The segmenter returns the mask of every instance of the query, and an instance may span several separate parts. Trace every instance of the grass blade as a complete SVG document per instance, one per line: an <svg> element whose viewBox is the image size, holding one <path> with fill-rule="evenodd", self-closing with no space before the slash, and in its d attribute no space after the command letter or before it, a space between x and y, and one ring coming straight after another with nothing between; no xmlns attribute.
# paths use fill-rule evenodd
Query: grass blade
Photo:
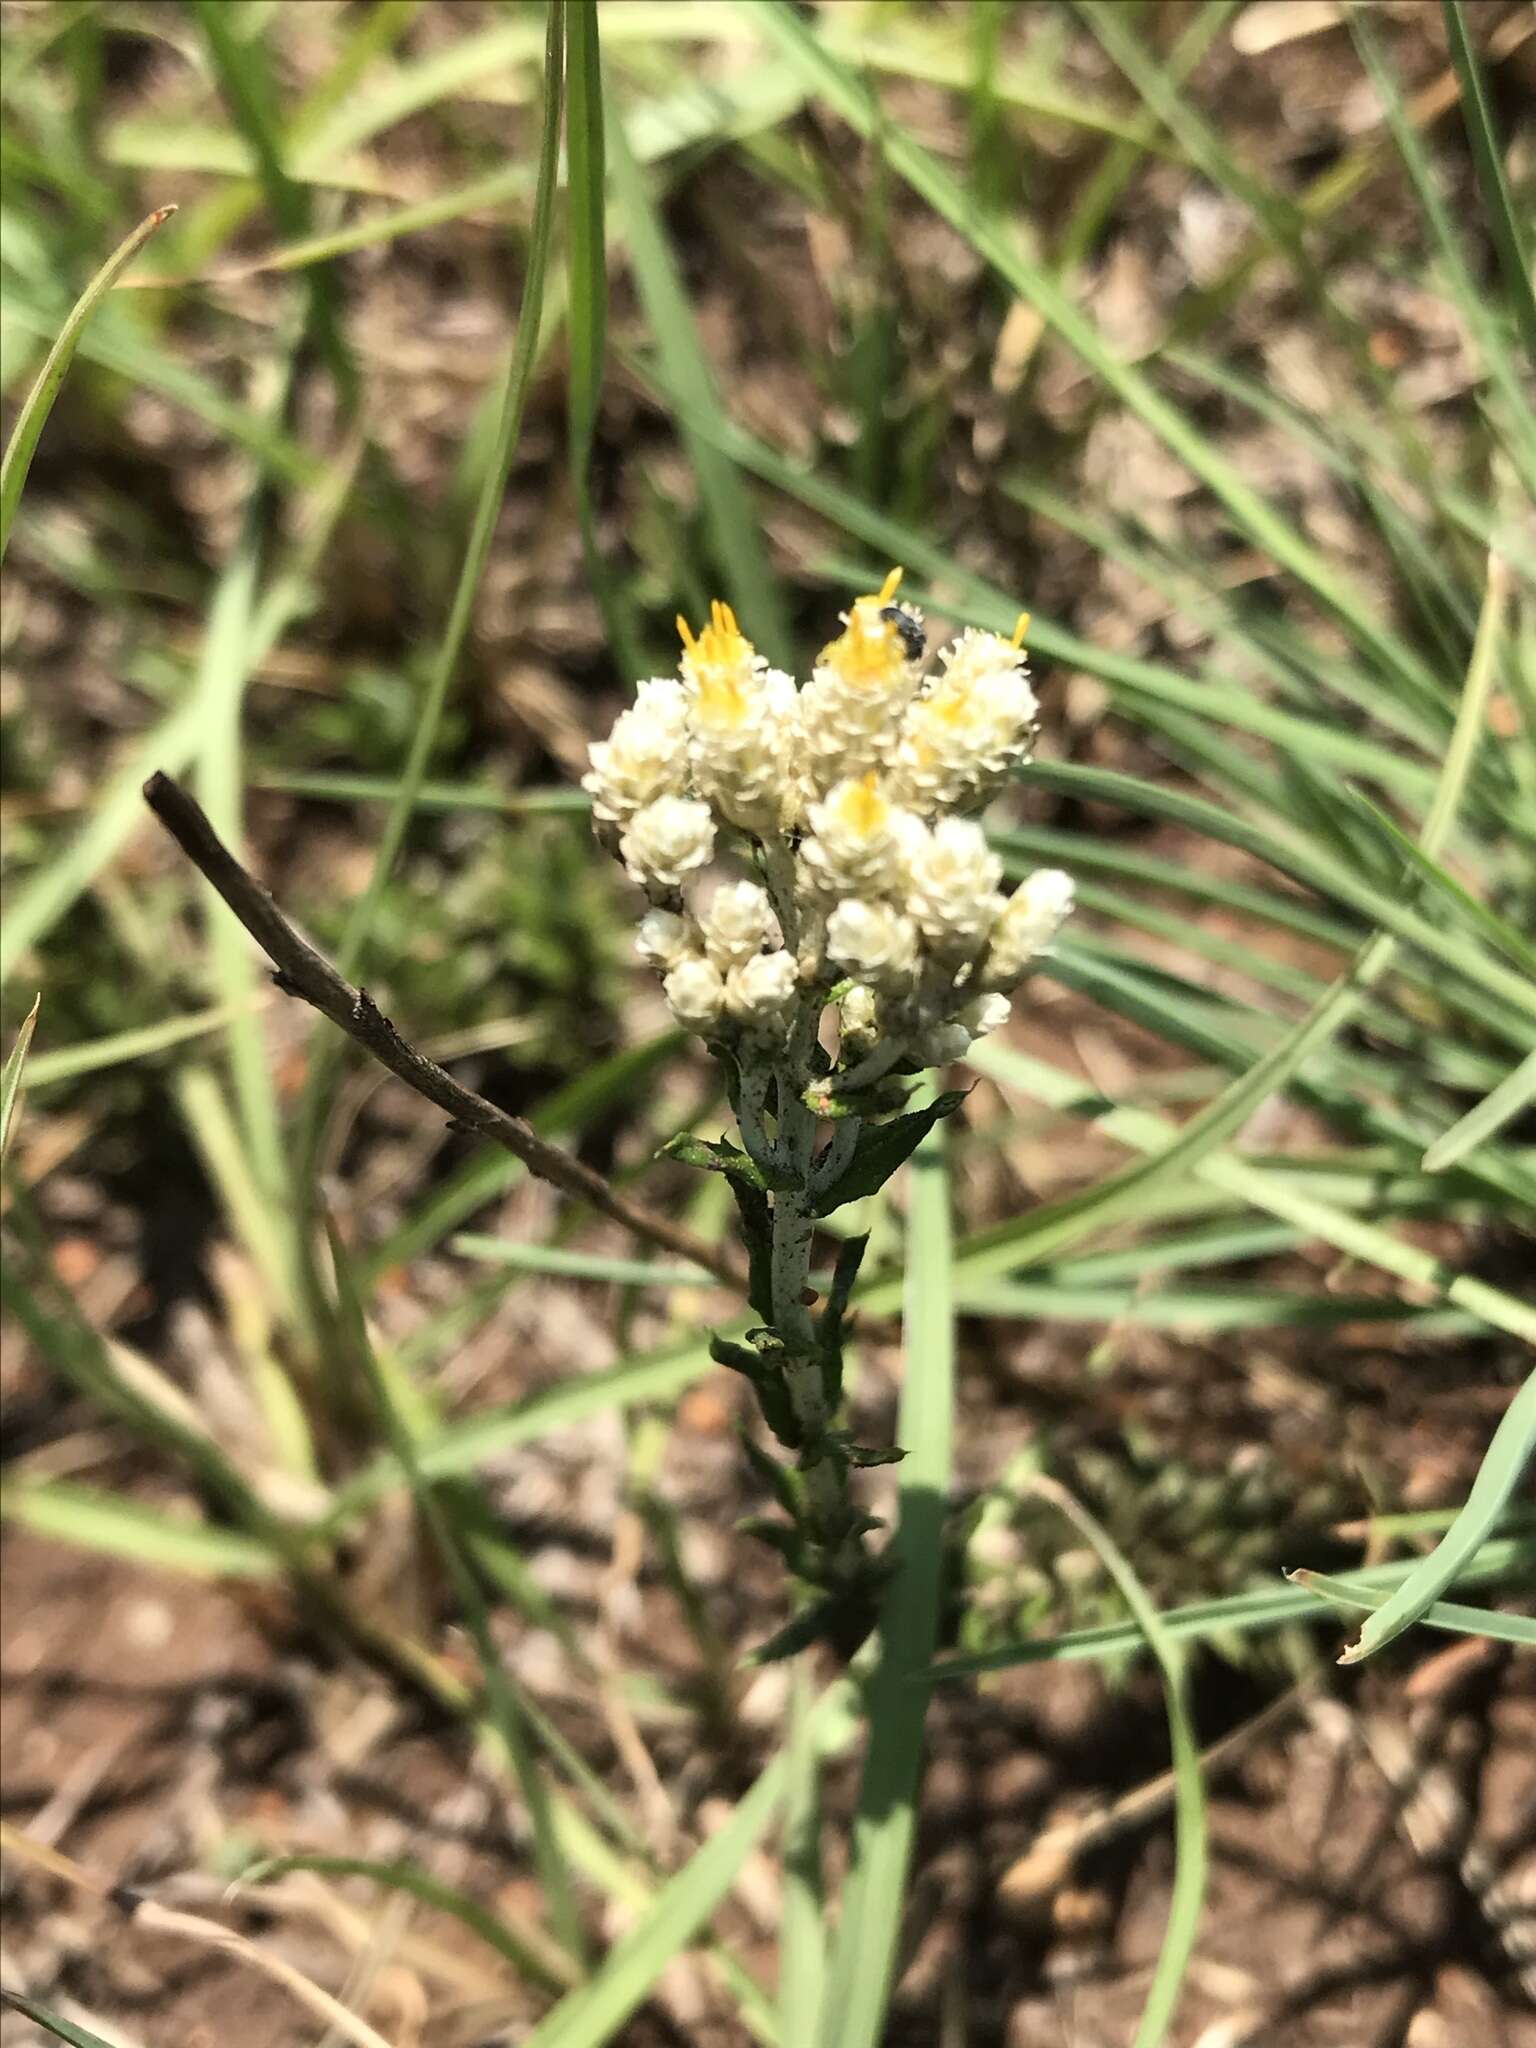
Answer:
<svg viewBox="0 0 1536 2048"><path fill-rule="evenodd" d="M1028 302L1083 362L1214 493L1249 537L1299 580L1342 622L1353 639L1417 695L1435 688L1434 677L1392 631L1378 620L1354 586L1250 485L1235 466L1140 370L1117 355L1044 267L1030 260L1001 222L980 216L965 188L904 128L886 124L868 88L782 0L756 0L741 11L861 137L882 146L890 163L912 189L964 237L1007 286Z"/></svg>
<svg viewBox="0 0 1536 2048"><path fill-rule="evenodd" d="M1529 1648L1536 1647L1536 1617L1498 1610L1474 1608L1457 1603L1436 1602L1421 1619L1434 1621L1443 1628ZM1356 1583L1301 1568L1286 1575L1297 1584L1346 1609L1379 1609L1387 1597L1384 1593L1368 1593Z"/></svg>
<svg viewBox="0 0 1536 2048"><path fill-rule="evenodd" d="M67 317L21 409L0 465L0 557L3 561L16 511L38 442L86 325L95 309L147 241L177 209L173 205L157 208L129 235L96 274Z"/></svg>
<svg viewBox="0 0 1536 2048"><path fill-rule="evenodd" d="M28 1997L0 1988L0 2004L30 2020L68 2048L116 2048L114 2044L97 2034L56 2014Z"/></svg>
<svg viewBox="0 0 1536 2048"><path fill-rule="evenodd" d="M30 1047L40 1009L41 995L38 994L17 1032L16 1039L0 1073L0 1166L9 1154L13 1121L17 1115L22 1097L22 1084Z"/></svg>
<svg viewBox="0 0 1536 2048"><path fill-rule="evenodd" d="M1157 1963L1132 2048L1159 2048L1171 2024L1192 1952L1204 1900L1207 1870L1207 1837L1204 1790L1199 1749L1189 1708L1186 1662L1134 1570L1102 1524L1062 1486L1038 1475L1032 1489L1058 1508L1095 1550L1126 1602L1157 1663L1163 1683L1175 1781L1175 1865L1168 1920Z"/></svg>
<svg viewBox="0 0 1536 2048"><path fill-rule="evenodd" d="M1530 259L1524 247L1520 219L1513 206L1504 172L1503 157L1475 45L1468 31L1463 0L1441 0L1448 42L1460 87L1460 108L1484 200L1487 226L1495 248L1506 293L1531 361L1531 369L1536 373L1536 295L1532 286Z"/></svg>
<svg viewBox="0 0 1536 2048"><path fill-rule="evenodd" d="M905 1371L897 1438L908 1452L901 1466L900 1512L889 1553L894 1570L881 1613L879 1662L866 1693L870 1734L854 1827L851 1867L829 1971L819 2048L878 2048L892 1985L915 1826L926 1720L927 1693L910 1681L930 1662L937 1634L953 1427L954 1322L951 1295L952 1247L949 1182L944 1125L931 1128L911 1160L904 1323Z"/></svg>
<svg viewBox="0 0 1536 2048"><path fill-rule="evenodd" d="M736 465L717 445L718 435L699 431L692 420L724 426L728 423L664 226L617 112L609 125L609 172L628 247L634 278L659 353L666 384L679 395L678 425L697 479L710 543L729 598L748 635L775 661L788 662L794 645L781 593L762 539L762 524Z"/></svg>
<svg viewBox="0 0 1536 2048"><path fill-rule="evenodd" d="M788 1774L788 1753L780 1753L765 1769L725 1823L657 1893L638 1922L616 1946L587 1984L567 1996L529 2035L525 2048L594 2048L615 2041L670 1961L693 1941L730 1890L743 1864L766 1832L784 1796ZM811 1715L813 1739L823 1751L840 1747L853 1730L853 1694L848 1685L836 1685L824 1693ZM786 2039L783 2048L802 2048Z"/></svg>
<svg viewBox="0 0 1536 2048"><path fill-rule="evenodd" d="M1422 1164L1427 1173L1446 1171L1529 1107L1536 1098L1536 1051L1532 1052L1485 1098L1439 1137L1425 1152Z"/></svg>
<svg viewBox="0 0 1536 2048"><path fill-rule="evenodd" d="M555 1829L550 1797L529 1744L518 1694L497 1646L482 1588L460 1540L449 1505L437 1495L420 1465L412 1432L396 1407L388 1379L375 1356L345 1249L328 1214L326 1224L343 1331L356 1363L365 1374L385 1433L452 1583L479 1658L489 1715L525 1798L541 1885L558 1937L571 1958L582 1958L583 1938L569 1871Z"/></svg>
<svg viewBox="0 0 1536 2048"><path fill-rule="evenodd" d="M1387 1601L1369 1617L1356 1640L1345 1648L1338 1661L1351 1665L1376 1652L1420 1618L1452 1584L1467 1562L1493 1531L1536 1450L1536 1375L1534 1371L1516 1394L1497 1429L1462 1510L1437 1545Z"/></svg>
<svg viewBox="0 0 1536 2048"><path fill-rule="evenodd" d="M360 1857L317 1854L293 1854L262 1861L242 1875L242 1883L255 1885L271 1882L292 1871L305 1871L326 1877L362 1877L382 1887L410 1895L429 1908L452 1916L506 1961L524 1978L558 1992L569 1987L574 1974L568 1957L533 1934L523 1936L464 1893L409 1862L387 1863Z"/></svg>
<svg viewBox="0 0 1536 2048"><path fill-rule="evenodd" d="M0 1515L52 1539L150 1567L176 1571L202 1578L247 1578L272 1576L279 1562L270 1548L254 1537L226 1528L175 1519L138 1501L63 1481L25 1481L0 1485Z"/></svg>
<svg viewBox="0 0 1536 2048"><path fill-rule="evenodd" d="M1334 1611L1322 1595L1297 1582L1293 1582L1165 1610L1160 1618L1165 1635L1192 1640L1232 1633L1248 1633L1298 1622L1322 1622ZM950 1657L932 1665L924 1676L927 1683L977 1675L1035 1662L1118 1659L1147 1647L1139 1624L1129 1621L1103 1624L1053 1637L1037 1637L988 1651ZM1510 1579L1527 1581L1536 1559L1536 1544L1506 1538L1485 1545L1460 1576L1462 1585ZM1372 1606L1398 1586L1417 1568L1418 1560L1368 1568L1334 1582L1360 1595L1360 1605ZM1420 1618L1427 1624L1462 1633L1455 1619L1445 1619L1439 1602Z"/></svg>

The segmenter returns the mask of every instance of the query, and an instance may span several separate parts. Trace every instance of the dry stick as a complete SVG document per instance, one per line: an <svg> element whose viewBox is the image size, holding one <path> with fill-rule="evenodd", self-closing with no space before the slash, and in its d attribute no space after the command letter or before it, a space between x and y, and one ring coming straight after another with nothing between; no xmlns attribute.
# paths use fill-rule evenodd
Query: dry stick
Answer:
<svg viewBox="0 0 1536 2048"><path fill-rule="evenodd" d="M462 1084L403 1039L365 989L355 988L285 920L268 891L230 854L196 801L172 778L158 771L143 787L147 805L273 963L278 990L308 1002L414 1090L449 1115L452 1128L493 1141L571 1199L588 1204L643 1239L710 1271L733 1290L745 1291L746 1273L727 1253L709 1247L682 1228L623 1198L601 1175L540 1137L526 1120L507 1113Z"/></svg>

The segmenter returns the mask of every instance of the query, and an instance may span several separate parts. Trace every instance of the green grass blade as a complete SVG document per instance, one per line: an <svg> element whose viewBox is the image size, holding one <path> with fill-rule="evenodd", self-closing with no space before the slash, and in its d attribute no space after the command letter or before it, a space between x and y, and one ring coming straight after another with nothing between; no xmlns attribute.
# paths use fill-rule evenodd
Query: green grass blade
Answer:
<svg viewBox="0 0 1536 2048"><path fill-rule="evenodd" d="M531 1932L526 1935L508 1926L471 1897L408 1861L386 1862L344 1855L294 1854L264 1860L242 1875L242 1883L255 1886L274 1881L292 1871L305 1871L326 1877L360 1877L389 1890L405 1893L431 1909L451 1916L511 1965L524 1978L556 1992L567 1990L574 1978L569 1959Z"/></svg>
<svg viewBox="0 0 1536 2048"><path fill-rule="evenodd" d="M373 927L411 817L468 631L475 598L488 557L512 459L518 442L538 344L558 175L563 90L561 12L550 8L546 40L544 116L534 210L517 331L506 379L493 450L485 471L460 572L401 775L401 785L382 828L371 879L350 915L339 954L340 971L356 980L365 962Z"/></svg>
<svg viewBox="0 0 1536 2048"><path fill-rule="evenodd" d="M1445 1132L1426 1150L1422 1161L1425 1172L1436 1173L1452 1167L1536 1102L1536 1051L1532 1052L1486 1097Z"/></svg>
<svg viewBox="0 0 1536 2048"><path fill-rule="evenodd" d="M1189 1704L1186 1661L1128 1559L1099 1521L1064 1488L1045 1478L1036 1478L1033 1489L1058 1509L1095 1550L1128 1606L1158 1666L1163 1685L1175 1780L1175 1867L1165 1934L1132 2048L1160 2048L1173 2019L1193 1949L1204 1902L1208 1866L1205 1800L1200 1754Z"/></svg>
<svg viewBox="0 0 1536 2048"><path fill-rule="evenodd" d="M1346 18L1439 253L1444 276L1459 311L1476 342L1485 374L1503 402L1506 452L1519 463L1528 489L1536 491L1536 417L1504 339L1497 308L1467 267L1464 231L1453 221L1440 192L1424 144L1404 104L1399 85L1381 49L1378 33L1359 4L1350 4Z"/></svg>
<svg viewBox="0 0 1536 2048"><path fill-rule="evenodd" d="M1459 1603L1436 1602L1421 1619L1432 1620L1442 1628L1528 1648L1536 1647L1536 1617L1490 1609L1473 1608ZM1286 1574L1293 1582L1341 1607L1354 1610L1380 1608L1387 1596L1380 1592L1369 1593L1354 1582L1302 1568Z"/></svg>
<svg viewBox="0 0 1536 2048"><path fill-rule="evenodd" d="M41 994L35 998L17 1033L15 1041L0 1073L0 1166L8 1156L11 1141L13 1121L17 1118L22 1097L23 1077L40 1009Z"/></svg>
<svg viewBox="0 0 1536 2048"><path fill-rule="evenodd" d="M785 1795L789 1758L782 1752L766 1768L723 1825L654 1896L633 1928L614 1948L588 1983L567 1996L529 2035L524 2048L598 2048L622 2038L621 2031L672 1959L691 1944L726 1896L745 1862L767 1831ZM853 1696L848 1685L836 1685L823 1694L812 1713L813 1737L822 1749L842 1747L852 1730ZM802 2048L786 2039L782 2048Z"/></svg>
<svg viewBox="0 0 1536 2048"><path fill-rule="evenodd" d="M704 1268L683 1266L669 1267L654 1262L627 1260L557 1247L531 1244L474 1233L461 1233L452 1240L449 1248L463 1256L474 1257L523 1271L546 1273L613 1284L671 1288L713 1287L718 1284Z"/></svg>
<svg viewBox="0 0 1536 2048"><path fill-rule="evenodd" d="M1185 1163L1194 1178L1293 1225L1297 1230L1412 1283L1433 1288L1444 1300L1527 1342L1536 1342L1536 1309L1497 1288L1458 1271L1374 1223L1358 1218L1304 1190L1282 1175L1222 1151ZM1152 1111L1109 1104L1092 1085L1012 1048L981 1040L966 1056L975 1070L1006 1085L1019 1087L1056 1107L1089 1116L1103 1132L1139 1151L1165 1156L1180 1128ZM1079 1208L1056 1203L1046 1212L983 1234L959 1261L960 1285L1004 1273L1064 1244L1092 1227L1091 1192ZM876 1281L859 1298L874 1313L893 1306L891 1284Z"/></svg>
<svg viewBox="0 0 1536 2048"><path fill-rule="evenodd" d="M139 1502L66 1481L22 1481L0 1485L0 1515L51 1539L123 1559L145 1567L171 1570L202 1578L254 1578L272 1576L280 1567L270 1548L252 1536L225 1528L177 1519Z"/></svg>
<svg viewBox="0 0 1536 2048"><path fill-rule="evenodd" d="M900 1468L899 1517L888 1554L894 1571L881 1609L879 1662L866 1691L869 1739L854 1825L850 1870L829 1967L820 2048L878 2048L894 1975L919 1797L927 1695L910 1681L931 1661L937 1635L954 1417L954 1323L951 1293L951 1200L944 1125L929 1131L911 1160L904 1319L905 1369L897 1436L907 1453Z"/></svg>
<svg viewBox="0 0 1536 2048"><path fill-rule="evenodd" d="M791 1683L790 1728L782 1843L783 1891L780 1938L778 2004L780 2037L786 2048L815 2043L821 2022L827 1967L826 1898L821 1853L820 1757L813 1728L811 1681L802 1661L795 1669Z"/></svg>
<svg viewBox="0 0 1536 2048"><path fill-rule="evenodd" d="M1516 1394L1497 1429L1462 1510L1431 1553L1385 1603L1373 1613L1338 1661L1355 1664L1380 1649L1420 1618L1454 1582L1459 1572L1496 1527L1536 1450L1536 1375L1534 1371Z"/></svg>
<svg viewBox="0 0 1536 2048"><path fill-rule="evenodd" d="M68 2048L116 2048L116 2044L74 2022L68 2021L30 1998L0 1987L0 2005L30 2020Z"/></svg>
<svg viewBox="0 0 1536 2048"><path fill-rule="evenodd" d="M91 314L147 241L177 209L166 205L153 211L121 244L93 278L68 315L20 411L0 465L0 561L4 558L15 516L38 442Z"/></svg>
<svg viewBox="0 0 1536 2048"><path fill-rule="evenodd" d="M729 599L747 633L775 663L792 662L793 641L781 591L762 538L762 522L736 465L717 446L718 435L699 431L695 418L720 429L727 419L660 214L627 135L625 124L615 111L609 125L609 174L635 280L669 388L679 394L678 425L698 482L710 546Z"/></svg>
<svg viewBox="0 0 1536 2048"><path fill-rule="evenodd" d="M51 1087L82 1076L121 1066L204 1036L226 1025L235 1013L231 1006L221 1005L206 1010L58 1048L33 1058L28 1069L28 1089Z"/></svg>
<svg viewBox="0 0 1536 2048"><path fill-rule="evenodd" d="M1479 928L1491 944L1517 963L1527 974L1536 977L1536 951L1510 922L1490 909L1400 829L1396 822L1359 790L1351 792L1364 815L1369 817L1384 839L1468 922Z"/></svg>
<svg viewBox="0 0 1536 2048"><path fill-rule="evenodd" d="M1524 245L1521 220L1512 203L1504 170L1503 155L1474 41L1469 33L1463 0L1441 0L1448 42L1460 87L1460 108L1484 200L1487 226L1495 248L1508 301L1520 329L1532 370L1536 373L1536 294L1533 290L1530 257Z"/></svg>
<svg viewBox="0 0 1536 2048"><path fill-rule="evenodd" d="M528 1741L520 1699L497 1644L480 1582L468 1557L448 1501L437 1495L421 1465L411 1429L397 1408L388 1378L374 1352L347 1255L329 1215L325 1219L343 1332L356 1364L364 1373L385 1434L453 1586L480 1661L488 1713L520 1788L527 1810L541 1886L558 1937L565 1951L579 1962L585 1947L570 1874L557 1836L549 1793Z"/></svg>
<svg viewBox="0 0 1536 2048"><path fill-rule="evenodd" d="M1249 484L1236 467L1140 370L1117 355L1044 267L1030 260L1002 222L980 216L965 188L904 128L884 124L877 104L865 86L782 0L754 0L740 12L792 62L854 132L882 147L890 164L977 252L1011 289L1028 301L1074 353L1212 491L1252 540L1305 585L1344 625L1358 645L1416 692L1434 688L1434 678L1421 661L1376 617L1356 588Z"/></svg>
<svg viewBox="0 0 1536 2048"><path fill-rule="evenodd" d="M613 659L628 678L640 675L644 662L630 632L614 574L599 549L592 485L592 458L606 363L608 298L606 235L606 143L598 0L570 0L565 10L567 49L567 265L569 280L568 453L587 575L604 621Z"/></svg>
<svg viewBox="0 0 1536 2048"><path fill-rule="evenodd" d="M1318 1624L1330 1620L1335 1610L1327 1599L1298 1583L1276 1585L1166 1610L1160 1616L1164 1633L1182 1641L1259 1631L1299 1623ZM1144 1633L1136 1622L1105 1623L1053 1637L1040 1636L982 1652L947 1657L930 1666L923 1679L931 1683L984 1674L1034 1662L1117 1660L1146 1648ZM1461 1575L1460 1585L1526 1578L1536 1560L1536 1546L1527 1540L1501 1539L1485 1545ZM1361 1605L1375 1605L1417 1569L1418 1560L1366 1568L1334 1582L1361 1594ZM1454 1619L1443 1619L1439 1603L1420 1618L1428 1625L1464 1632Z"/></svg>

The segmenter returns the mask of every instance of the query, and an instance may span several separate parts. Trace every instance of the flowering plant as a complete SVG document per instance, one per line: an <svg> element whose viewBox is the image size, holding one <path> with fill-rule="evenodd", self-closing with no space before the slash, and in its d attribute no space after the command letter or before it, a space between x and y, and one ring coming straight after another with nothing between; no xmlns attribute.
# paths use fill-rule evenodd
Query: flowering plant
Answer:
<svg viewBox="0 0 1536 2048"><path fill-rule="evenodd" d="M667 1149L689 1163L728 1175L742 1217L757 1325L742 1343L715 1338L712 1355L749 1377L768 1428L797 1457L791 1469L750 1446L788 1518L748 1525L779 1552L816 1597L763 1654L784 1654L821 1636L850 1652L872 1624L879 1569L849 1485L849 1470L902 1455L860 1446L839 1426L845 1313L866 1240L845 1239L820 1316L809 1277L815 1223L845 1203L875 1192L962 1097L952 1092L907 1111L904 1076L953 1060L1008 1016L1010 994L1072 907L1070 877L1039 869L1005 897L1000 864L972 813L1032 753L1037 709L1022 650L1027 614L1011 638L969 628L928 667L922 615L896 600L901 571L893 570L879 591L855 600L803 686L759 656L723 603L696 635L682 619L679 674L640 682L637 701L591 751L590 791L597 833L649 900L636 940L679 1024L703 1037L724 1069L741 1143L683 1138ZM718 873L727 854L746 872Z"/></svg>

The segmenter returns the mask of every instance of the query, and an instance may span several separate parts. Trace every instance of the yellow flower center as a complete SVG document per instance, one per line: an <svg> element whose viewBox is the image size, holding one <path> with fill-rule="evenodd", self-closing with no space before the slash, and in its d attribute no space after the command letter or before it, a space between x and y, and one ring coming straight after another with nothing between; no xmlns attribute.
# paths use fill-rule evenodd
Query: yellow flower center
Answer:
<svg viewBox="0 0 1536 2048"><path fill-rule="evenodd" d="M895 622L882 616L884 609L892 604L904 571L893 567L878 592L858 597L850 609L845 632L821 651L820 663L833 669L844 682L857 687L893 685L900 676L906 654L903 640Z"/></svg>
<svg viewBox="0 0 1536 2048"><path fill-rule="evenodd" d="M884 829L889 818L890 806L880 788L877 772L871 771L859 780L849 785L839 799L837 809L840 822L853 834L862 839L870 839Z"/></svg>
<svg viewBox="0 0 1536 2048"><path fill-rule="evenodd" d="M714 725L729 727L741 724L749 709L749 689L755 678L753 644L742 634L731 607L717 600L712 603L710 620L696 637L681 615L676 622L684 650L684 661L697 689L697 707Z"/></svg>

